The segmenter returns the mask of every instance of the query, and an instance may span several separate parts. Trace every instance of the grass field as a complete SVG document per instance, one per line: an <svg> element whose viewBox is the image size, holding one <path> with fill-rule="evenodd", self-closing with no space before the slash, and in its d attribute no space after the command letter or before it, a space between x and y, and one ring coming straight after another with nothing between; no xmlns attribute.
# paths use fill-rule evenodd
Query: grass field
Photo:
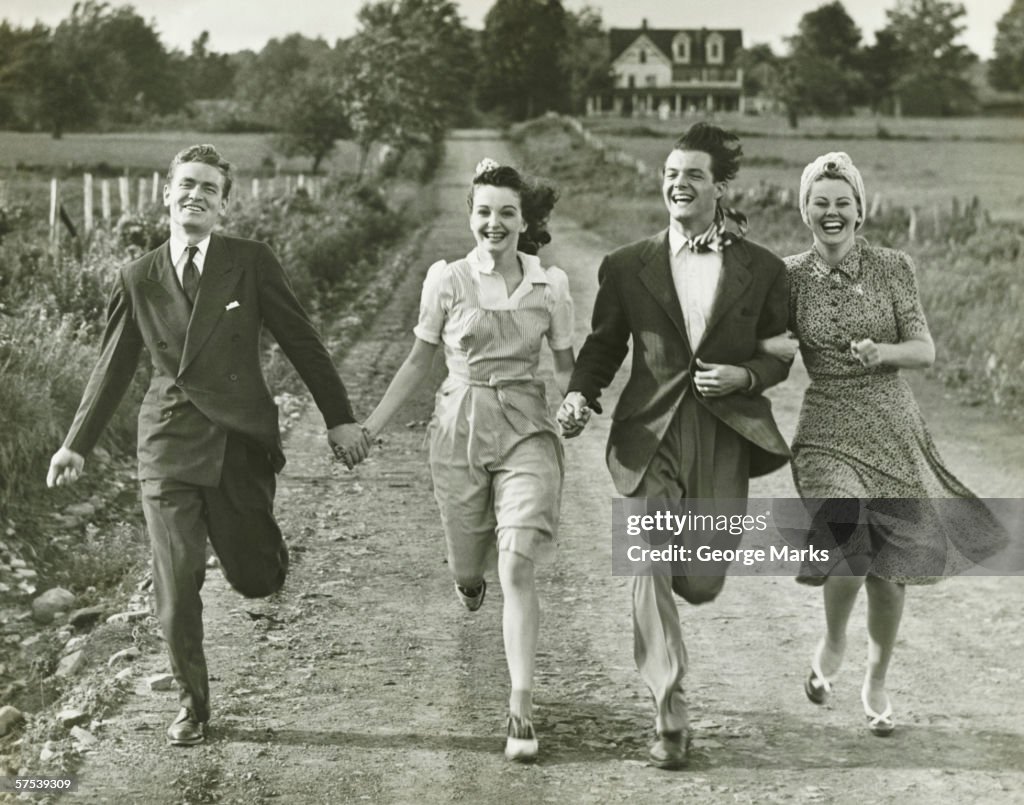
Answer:
<svg viewBox="0 0 1024 805"><path fill-rule="evenodd" d="M966 203L975 195L995 219L1024 220L1024 120L1007 118L978 118L946 120L866 118L806 121L794 132L787 129L784 120L747 116L723 116L715 122L742 134L745 159L734 186L745 188L766 182L796 191L802 169L813 158L828 151L843 150L849 153L863 173L867 192L872 198L879 192L888 203L928 210L937 204L947 209L954 197ZM605 119L588 119L585 124L607 144L631 154L658 169L672 141L691 121ZM877 139L878 126L884 126L891 139Z"/></svg>
<svg viewBox="0 0 1024 805"><path fill-rule="evenodd" d="M104 134L69 134L56 141L48 135L0 131L0 181L5 183L8 202L13 205L28 206L41 215L48 215L50 178L62 179L61 199L75 221L82 219L82 173L91 171L95 176L94 201L98 218L100 196L99 179L128 175L132 180L130 184L133 208L140 178L150 180L154 172L159 172L162 183L170 158L181 149L196 143L212 143L235 166L236 182L235 197L251 194L251 177L310 173L310 158L286 158L276 152L270 136L261 134L214 134L198 132L139 132ZM321 164L320 173L346 174L355 172L358 152L356 145L340 140L333 154ZM119 212L116 183L111 190L115 217Z"/></svg>
<svg viewBox="0 0 1024 805"><path fill-rule="evenodd" d="M50 171L80 173L82 169L105 165L113 172L109 175L122 175L126 170L134 174L147 175L158 169L162 174L174 153L194 143L212 143L232 162L240 175L267 174L275 163L278 170L287 173L309 172L312 161L307 158L284 158L274 148L270 136L262 134L215 134L189 131L175 132L142 132L91 134L68 134L58 141L46 134L40 134L0 131L0 177L15 170L43 171L49 179ZM335 152L322 166L320 170L346 172L355 170L357 150L352 143L339 142Z"/></svg>

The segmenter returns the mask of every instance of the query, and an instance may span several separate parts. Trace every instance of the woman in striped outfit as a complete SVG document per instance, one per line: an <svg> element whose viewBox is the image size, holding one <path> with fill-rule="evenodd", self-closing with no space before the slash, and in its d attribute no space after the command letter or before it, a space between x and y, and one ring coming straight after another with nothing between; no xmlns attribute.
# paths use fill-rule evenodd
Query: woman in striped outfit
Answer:
<svg viewBox="0 0 1024 805"><path fill-rule="evenodd" d="M413 348L364 426L375 438L410 395L427 380L437 348L442 344L449 374L437 393L430 429L430 465L458 598L469 611L480 609L486 593L485 568L496 549L498 576L504 594L503 635L511 683L505 756L517 761L535 760L539 748L532 723L532 690L540 613L535 581L535 561L552 549L557 527L563 472L563 452L538 371L542 340L546 338L553 355L557 386L563 394L573 367L573 309L566 275L557 267L543 267L535 253L551 239L545 225L558 195L552 187L527 180L513 168L485 159L477 167L469 195L469 224L477 246L462 260L432 264L424 282Z"/></svg>

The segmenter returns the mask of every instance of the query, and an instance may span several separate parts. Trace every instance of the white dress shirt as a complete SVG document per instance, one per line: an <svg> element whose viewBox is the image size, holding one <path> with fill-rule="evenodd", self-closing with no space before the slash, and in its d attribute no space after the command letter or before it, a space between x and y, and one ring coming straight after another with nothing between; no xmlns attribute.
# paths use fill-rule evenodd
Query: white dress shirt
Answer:
<svg viewBox="0 0 1024 805"><path fill-rule="evenodd" d="M703 338L715 299L722 271L722 253L714 251L698 254L691 251L684 236L670 226L669 233L670 259L672 278L680 303L692 351L697 350Z"/></svg>
<svg viewBox="0 0 1024 805"><path fill-rule="evenodd" d="M172 235L169 243L171 259L174 265L179 286L183 287L183 275L184 267L187 262L187 241L179 239ZM209 235L201 241L194 245L199 248L193 259L200 276L202 275L206 255L210 244L211 236Z"/></svg>

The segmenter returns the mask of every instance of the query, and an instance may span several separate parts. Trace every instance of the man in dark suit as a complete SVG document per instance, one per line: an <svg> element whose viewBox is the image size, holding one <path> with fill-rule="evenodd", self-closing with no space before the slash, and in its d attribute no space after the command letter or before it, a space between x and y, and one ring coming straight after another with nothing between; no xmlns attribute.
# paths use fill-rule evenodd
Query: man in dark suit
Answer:
<svg viewBox="0 0 1024 805"><path fill-rule="evenodd" d="M630 377L613 413L606 460L618 493L626 497L676 501L703 500L746 501L749 478L780 468L790 453L760 392L787 377L789 364L756 352L756 341L785 331L788 317L788 292L783 261L765 249L724 228L726 213L745 225L745 219L721 205L728 181L735 176L742 151L736 137L715 126L698 122L675 143L664 165L662 191L670 219L668 229L606 255L599 269L599 287L592 316L592 331L582 348L558 418L567 437L580 433L591 409L600 413L599 394L611 382L633 341ZM681 768L687 761L688 722L682 680L686 670L686 655L673 591L693 605L713 600L723 587L727 563L688 575L679 567L673 575L635 575L633 582L634 653L639 670L655 701L657 740L649 751L652 764L664 768ZM734 547L741 537L726 535L714 547ZM684 546L695 548L702 535L684 535Z"/></svg>
<svg viewBox="0 0 1024 805"><path fill-rule="evenodd" d="M196 145L182 151L171 162L163 197L170 214L171 240L119 270L110 297L100 355L64 444L51 458L47 486L73 483L133 378L142 348L147 350L154 369L138 418L138 458L143 508L152 546L155 604L180 692L181 711L167 731L170 744L191 745L203 742L210 713L208 675L204 653L201 591L206 567L206 542L209 538L227 580L246 597L264 597L280 589L286 577L289 555L273 513L276 474L285 464L275 405L260 366L260 331L266 325L304 380L325 420L329 439L358 464L370 449L369 439L354 418L345 388L317 332L291 290L280 263L266 244L212 233L226 206L232 182L232 168L211 145Z"/></svg>

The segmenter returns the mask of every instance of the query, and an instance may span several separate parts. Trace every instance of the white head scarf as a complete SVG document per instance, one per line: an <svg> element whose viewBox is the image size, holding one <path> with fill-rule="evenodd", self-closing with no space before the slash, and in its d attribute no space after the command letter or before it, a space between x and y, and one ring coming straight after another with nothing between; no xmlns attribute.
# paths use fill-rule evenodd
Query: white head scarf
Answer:
<svg viewBox="0 0 1024 805"><path fill-rule="evenodd" d="M862 176L846 152L831 152L821 156L806 166L801 177L799 201L800 212L804 223L810 226L808 214L808 200L813 183L823 177L844 179L854 191L859 213L856 230L862 226L867 216L866 197Z"/></svg>

